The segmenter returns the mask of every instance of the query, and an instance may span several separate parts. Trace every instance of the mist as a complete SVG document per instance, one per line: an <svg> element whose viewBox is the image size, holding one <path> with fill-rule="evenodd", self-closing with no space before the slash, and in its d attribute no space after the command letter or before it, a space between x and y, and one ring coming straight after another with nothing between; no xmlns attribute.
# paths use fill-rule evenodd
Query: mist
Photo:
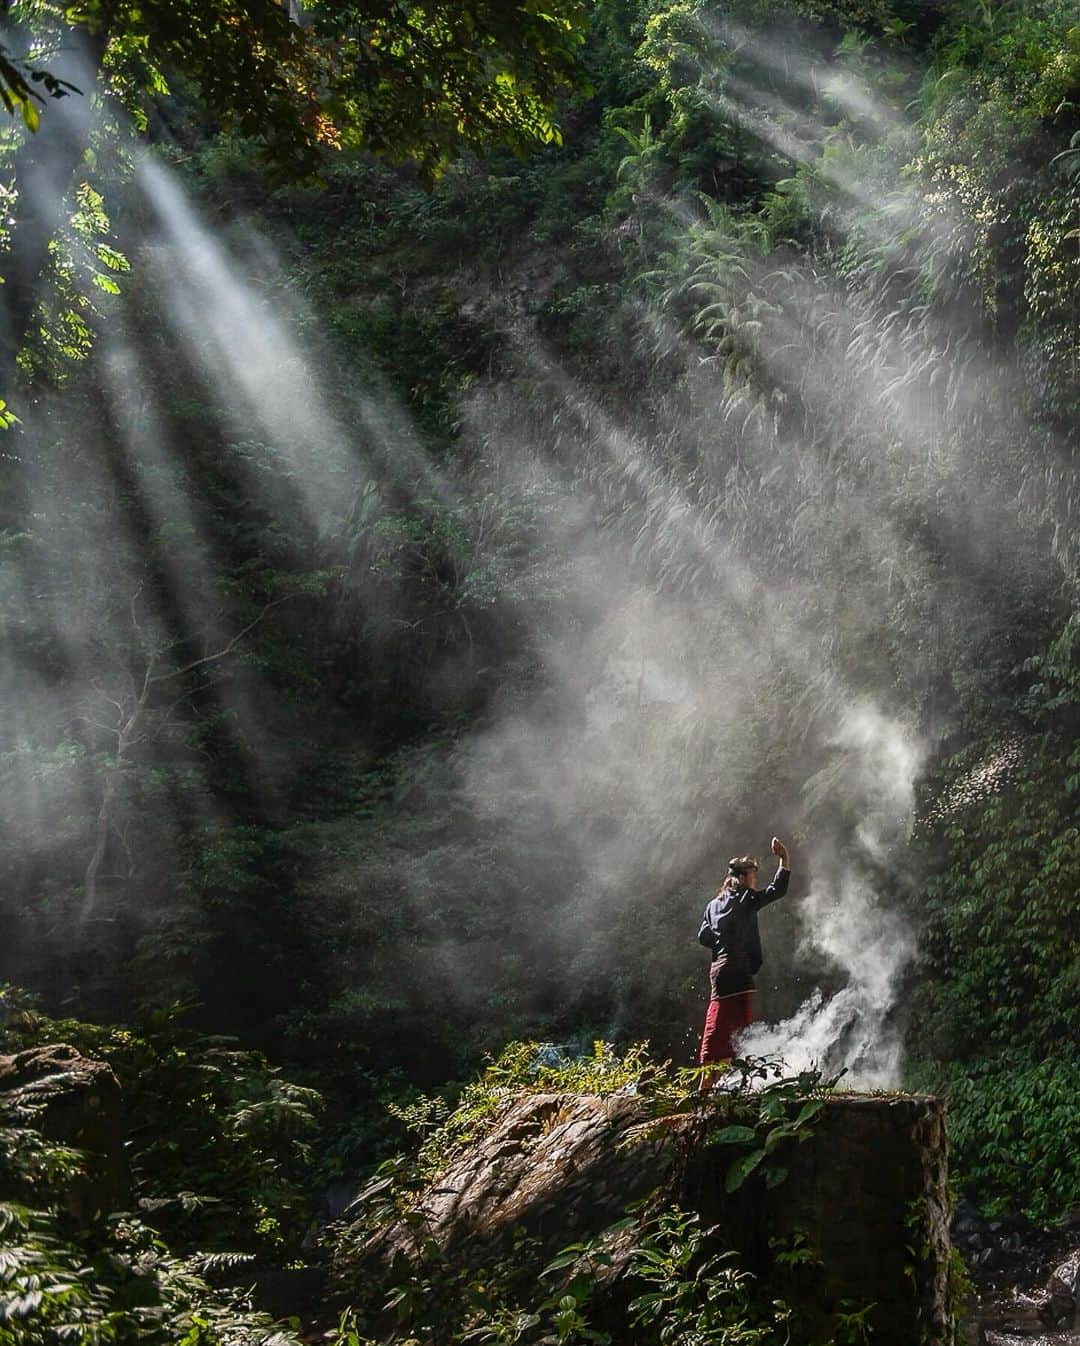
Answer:
<svg viewBox="0 0 1080 1346"><path fill-rule="evenodd" d="M99 421L85 428L77 458L43 453L28 490L40 538L8 560L8 585L64 660L65 678L47 680L28 648L8 648L2 672L9 866L44 865L50 848L79 854L56 908L106 923L115 907L160 945L172 921L198 932L197 902L153 887L121 900L81 881L93 848L76 815L101 818L103 782L133 780L117 738L150 678L163 690L136 725L144 751L169 764L167 836L142 837L110 815L104 825L112 884L132 883L162 847L179 868L191 839L231 817L206 743L193 741L194 707L212 703L253 788L281 826L295 825L315 751L289 745L316 730L264 674L259 641L294 648L298 688L309 658L330 667L353 627L371 623L390 640L421 645L438 619L454 635L409 692L431 706L480 707L444 754L440 809L492 866L419 829L375 853L368 837L341 840L346 824L304 824L305 868L289 879L298 928L366 929L369 890L392 891L396 917L422 924L449 878L464 888L472 871L493 910L505 897L495 880L515 875L515 950L493 930L430 933L431 976L439 994L465 1001L506 993L518 957L540 960L551 999L597 1031L621 1035L652 995L666 1006L659 1041L695 1032L705 1008L706 967L694 933L732 853L766 853L773 832L791 847L792 893L764 915L759 1017L739 1048L878 1088L902 1081L903 987L918 945L905 900L918 879L908 855L923 770L955 723L946 693L951 631L980 629L993 644L1003 592L1020 602L1042 540L1011 497L977 472L988 381L1008 389L1016 371L965 359L966 312L932 349L889 327L883 311L805 260L781 276L736 235L743 266L724 276L723 318L739 337L719 350L706 322L686 322L687 299L710 300L709 250L723 233L693 202L660 202L672 262L666 290L621 299L627 330L659 370L647 406L613 404L554 351L528 317L509 317L502 375L476 380L459 403L460 461L435 461L404 403L371 362L328 387L331 344L273 248L250 225L225 232L210 223L160 155L137 161L130 213L138 287L101 340ZM441 508L461 524L460 573L495 590L474 612L417 609L418 582L389 562L402 511ZM213 426L223 498L243 499L270 561L243 537L224 558L213 513L196 496L189 449L154 401L164 376L190 384L191 422ZM944 222L907 184L886 199L837 159L819 177L840 222L859 211L847 240L893 238L899 210L910 233L937 241ZM752 79L730 78L712 106L795 163L815 164L810 142L786 128L794 106ZM882 138L904 139L912 129L841 67L809 56L784 66L792 99L825 84L837 105ZM523 558L482 511L485 499L527 518L533 544ZM329 652L301 647L290 612L325 603ZM32 427L44 440L72 414L58 393ZM526 671L500 679L489 672L503 641ZM153 368L139 335L149 313L163 332ZM361 711L350 702L337 733L365 742ZM478 278L472 300L499 314L498 287ZM67 513L83 497L99 526L72 530ZM934 520L964 519L944 536L917 523L932 501ZM258 580L247 608L235 600L239 573ZM328 966L311 971L347 995L347 976ZM753 60L778 79L771 51L759 43ZM199 685L181 690L181 673L199 663ZM927 639L908 640L914 610ZM57 918L53 950L70 937ZM138 820L138 791L122 806Z"/></svg>

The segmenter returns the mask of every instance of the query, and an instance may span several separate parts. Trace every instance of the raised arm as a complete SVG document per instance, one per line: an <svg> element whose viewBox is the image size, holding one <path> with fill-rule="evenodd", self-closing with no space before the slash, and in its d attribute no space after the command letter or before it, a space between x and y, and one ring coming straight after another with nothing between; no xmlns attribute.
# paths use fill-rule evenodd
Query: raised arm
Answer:
<svg viewBox="0 0 1080 1346"><path fill-rule="evenodd" d="M765 889L756 891L753 895L752 903L756 910L764 906L783 897L786 893L790 879L789 853L784 843L774 836L771 845L771 850L778 860L778 868L774 877Z"/></svg>

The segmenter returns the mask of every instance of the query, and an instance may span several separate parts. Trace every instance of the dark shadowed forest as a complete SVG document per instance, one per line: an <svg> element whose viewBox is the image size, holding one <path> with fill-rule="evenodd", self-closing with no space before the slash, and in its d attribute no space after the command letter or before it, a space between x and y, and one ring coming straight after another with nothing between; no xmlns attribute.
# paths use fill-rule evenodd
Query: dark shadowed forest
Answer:
<svg viewBox="0 0 1080 1346"><path fill-rule="evenodd" d="M949 1102L952 1187L987 1216L1051 1222L1080 1206L1078 876L1080 872L1080 468L1080 11L1066 0L610 0L447 4L16 0L2 6L0 514L0 1032L6 1053L60 1041L112 1064L125 1094L138 1215L108 1235L141 1250L137 1273L60 1230L52 1204L75 1160L35 1141L31 1117L6 1116L4 1236L13 1240L0 1342L292 1343L314 1322L343 1346L375 1340L375 1326L264 1294L268 1267L302 1278L326 1193L351 1194L419 1132L430 1157L489 1091L528 1081L541 1042L581 1088L633 1085L644 1056L692 1066L709 987L696 927L733 854L789 844L792 891L760 918L765 952L745 1054L863 1090L930 1090ZM574 1319L517 1324L489 1305L445 1341L600 1341ZM772 1343L745 1315L668 1341Z"/></svg>

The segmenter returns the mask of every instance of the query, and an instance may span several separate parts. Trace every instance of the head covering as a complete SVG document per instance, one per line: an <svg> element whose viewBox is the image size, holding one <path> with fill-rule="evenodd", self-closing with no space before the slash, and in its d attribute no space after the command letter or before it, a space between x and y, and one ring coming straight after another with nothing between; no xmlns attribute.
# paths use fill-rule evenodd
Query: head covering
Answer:
<svg viewBox="0 0 1080 1346"><path fill-rule="evenodd" d="M744 875L751 870L755 870L759 868L756 858L751 855L733 856L729 861L729 874L740 877Z"/></svg>

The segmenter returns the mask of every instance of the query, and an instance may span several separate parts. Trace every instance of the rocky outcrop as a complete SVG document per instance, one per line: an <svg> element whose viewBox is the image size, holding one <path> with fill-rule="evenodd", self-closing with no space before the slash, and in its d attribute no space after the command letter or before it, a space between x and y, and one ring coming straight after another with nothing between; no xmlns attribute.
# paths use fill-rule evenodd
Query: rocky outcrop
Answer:
<svg viewBox="0 0 1080 1346"><path fill-rule="evenodd" d="M571 1242L597 1233L623 1216L628 1203L645 1198L661 1181L664 1141L628 1135L642 1119L642 1107L635 1097L527 1094L507 1107L490 1133L451 1167L424 1194L419 1205L425 1235L432 1235L450 1253L497 1245L518 1228L538 1239L544 1252L552 1252ZM376 1246L381 1257L387 1260L409 1254L415 1243L415 1227L402 1222L382 1230Z"/></svg>
<svg viewBox="0 0 1080 1346"><path fill-rule="evenodd" d="M1078 1249L1051 1274L1036 1306L1038 1317L1045 1325L1055 1328L1071 1327L1076 1322L1080 1308L1080 1249Z"/></svg>
<svg viewBox="0 0 1080 1346"><path fill-rule="evenodd" d="M1080 1335L1074 1330L1080 1317L1080 1249L1076 1249L1053 1270L1041 1289L1029 1293L1013 1283L974 1305L974 1311L964 1323L964 1341L972 1346L1078 1346Z"/></svg>
<svg viewBox="0 0 1080 1346"><path fill-rule="evenodd" d="M750 1208L738 1212L754 1230L740 1245L753 1269L766 1275L769 1260L760 1240L804 1236L820 1263L814 1274L813 1294L800 1305L803 1314L818 1312L823 1321L845 1302L852 1306L874 1305L869 1316L875 1343L944 1343L951 1339L953 1328L949 1299L949 1201L947 1187L947 1141L944 1107L938 1100L926 1097L837 1095L827 1103L807 1141L792 1148L785 1161L790 1174L782 1185L752 1194ZM703 1160L698 1207L724 1221L729 1201L717 1193L716 1171Z"/></svg>
<svg viewBox="0 0 1080 1346"><path fill-rule="evenodd" d="M13 1102L37 1107L34 1123L47 1138L83 1152L82 1171L70 1180L63 1196L70 1216L80 1225L86 1225L96 1214L130 1207L131 1195L130 1175L123 1146L124 1131L120 1085L108 1064L87 1058L68 1044L51 1044L0 1057L0 1093Z"/></svg>
<svg viewBox="0 0 1080 1346"><path fill-rule="evenodd" d="M952 1339L948 1289L949 1252L945 1122L942 1104L932 1098L835 1096L825 1105L807 1139L788 1143L783 1155L789 1176L774 1187L753 1178L732 1194L725 1191L725 1176L735 1155L729 1146L710 1144L710 1137L729 1120L708 1104L657 1123L640 1097L534 1094L510 1101L487 1134L447 1168L423 1195L413 1217L384 1227L366 1248L366 1276L402 1263L423 1240L434 1238L451 1256L481 1260L506 1247L519 1229L539 1242L539 1257L598 1234L623 1216L630 1204L675 1202L700 1214L759 1280L766 1300L782 1293L795 1310L809 1340L826 1336L838 1313L866 1308L877 1346L937 1346ZM608 1277L617 1278L633 1236L627 1230L608 1247ZM777 1240L808 1249L797 1274L777 1254Z"/></svg>

